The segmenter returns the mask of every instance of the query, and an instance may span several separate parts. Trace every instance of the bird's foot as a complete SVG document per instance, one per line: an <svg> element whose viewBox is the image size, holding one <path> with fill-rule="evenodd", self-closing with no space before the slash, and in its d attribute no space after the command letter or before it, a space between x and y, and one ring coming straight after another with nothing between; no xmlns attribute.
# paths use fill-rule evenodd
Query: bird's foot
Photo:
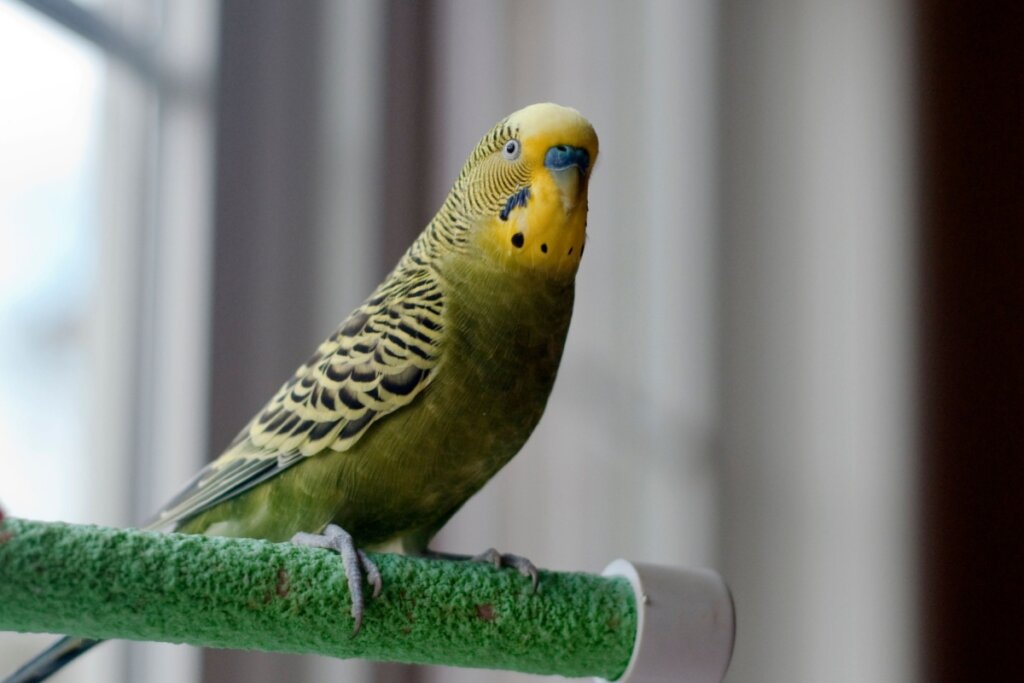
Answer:
<svg viewBox="0 0 1024 683"><path fill-rule="evenodd" d="M471 558L471 561L492 564L495 568L510 567L516 569L520 574L531 580L532 592L536 594L539 578L538 570L530 560L521 556L509 553L501 553L493 548L489 549Z"/></svg>
<svg viewBox="0 0 1024 683"><path fill-rule="evenodd" d="M364 582L363 575L365 571L366 581L373 587L372 598L378 597L382 588L381 574L377 566L363 551L356 548L351 535L339 526L330 523L321 534L316 534L301 532L295 534L291 539L293 544L333 550L340 554L346 575L352 603L351 612L354 622L353 637L358 634L362 624L364 612Z"/></svg>
<svg viewBox="0 0 1024 683"><path fill-rule="evenodd" d="M539 581L539 573L534 564L528 559L518 555L507 553L501 553L493 548L489 549L475 556L453 554L429 550L425 551L424 555L433 558L463 561L469 561L490 564L498 569L505 567L514 568L521 574L531 580L532 592L536 593Z"/></svg>

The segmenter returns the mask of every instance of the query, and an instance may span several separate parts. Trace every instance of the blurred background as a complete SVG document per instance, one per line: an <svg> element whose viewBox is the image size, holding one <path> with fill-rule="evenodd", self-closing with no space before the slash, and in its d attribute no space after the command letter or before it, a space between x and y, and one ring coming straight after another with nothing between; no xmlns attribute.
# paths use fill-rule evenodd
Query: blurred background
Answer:
<svg viewBox="0 0 1024 683"><path fill-rule="evenodd" d="M378 282L439 205L469 150L496 120L528 103L550 100L580 108L601 135L602 154L592 182L589 238L565 360L545 417L524 451L456 516L434 544L439 550L476 552L493 545L551 568L599 571L614 557L719 568L734 590L740 630L728 681L785 683L992 680L1017 668L1024 539L1024 322L1024 69L1021 10L947 0L590 1L0 0L0 502L14 516L116 525L138 524L223 446L297 364ZM413 683L535 680L523 675L110 642L67 668L58 681L322 681ZM2 633L0 671L10 671L52 637Z"/></svg>

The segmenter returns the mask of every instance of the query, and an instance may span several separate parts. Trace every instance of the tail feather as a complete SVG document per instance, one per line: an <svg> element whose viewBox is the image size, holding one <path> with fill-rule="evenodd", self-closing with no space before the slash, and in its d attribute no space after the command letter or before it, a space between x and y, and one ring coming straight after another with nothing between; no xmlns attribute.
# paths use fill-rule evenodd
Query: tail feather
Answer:
<svg viewBox="0 0 1024 683"><path fill-rule="evenodd" d="M35 657L5 679L2 683L32 683L43 681L74 659L102 641L68 636L61 639Z"/></svg>

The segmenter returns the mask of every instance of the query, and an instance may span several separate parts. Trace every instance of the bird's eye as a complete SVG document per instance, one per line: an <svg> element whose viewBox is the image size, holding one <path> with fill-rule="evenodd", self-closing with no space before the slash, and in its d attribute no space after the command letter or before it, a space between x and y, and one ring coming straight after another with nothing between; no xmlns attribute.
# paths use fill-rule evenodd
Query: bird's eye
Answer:
<svg viewBox="0 0 1024 683"><path fill-rule="evenodd" d="M503 149L503 156L506 160L513 161L519 158L521 151L521 145L519 141L515 139L510 139L505 145Z"/></svg>

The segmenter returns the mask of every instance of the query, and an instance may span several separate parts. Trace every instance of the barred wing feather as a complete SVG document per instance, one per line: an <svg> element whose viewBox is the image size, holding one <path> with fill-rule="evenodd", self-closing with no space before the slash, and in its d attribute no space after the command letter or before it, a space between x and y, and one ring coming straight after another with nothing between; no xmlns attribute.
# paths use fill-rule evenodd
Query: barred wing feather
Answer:
<svg viewBox="0 0 1024 683"><path fill-rule="evenodd" d="M431 383L439 369L444 298L438 282L427 269L398 271L331 334L238 435L226 452L200 472L166 507L153 526L176 525L248 490L306 458L328 451L347 451L381 418L411 403Z"/></svg>

